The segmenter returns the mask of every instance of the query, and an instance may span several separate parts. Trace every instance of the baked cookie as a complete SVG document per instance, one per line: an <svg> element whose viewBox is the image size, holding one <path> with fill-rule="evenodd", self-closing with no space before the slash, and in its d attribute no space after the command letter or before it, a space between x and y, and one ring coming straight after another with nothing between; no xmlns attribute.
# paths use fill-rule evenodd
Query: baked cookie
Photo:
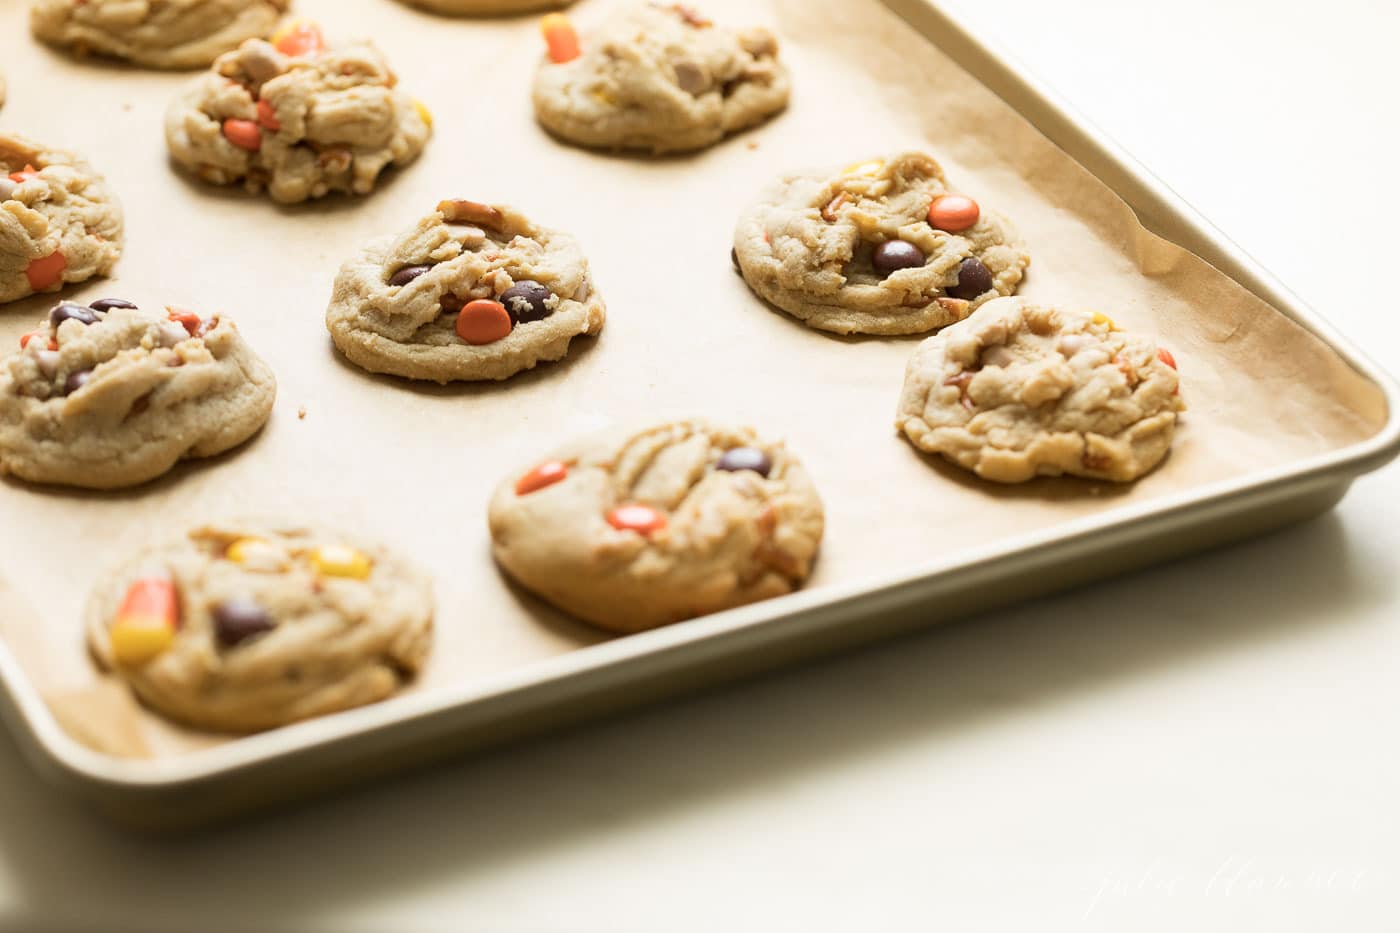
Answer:
<svg viewBox="0 0 1400 933"><path fill-rule="evenodd" d="M579 442L503 482L490 503L489 522L496 560L518 583L567 612L616 633L635 632L789 593L809 577L824 529L824 508L803 466L781 443L766 441L747 429L731 429L697 421L682 421L639 431L615 431Z"/></svg>
<svg viewBox="0 0 1400 933"><path fill-rule="evenodd" d="M203 320L188 311L144 311L121 299L103 299L86 306L64 301L50 312L44 326L20 339L20 351L0 361L0 471L33 482L107 489L137 485L166 473L182 458L210 457L231 449L254 435L269 418L277 387L271 370L247 345L231 320L216 315Z"/></svg>
<svg viewBox="0 0 1400 933"><path fill-rule="evenodd" d="M449 15L509 15L563 7L573 2L573 0L402 0L407 4L437 13Z"/></svg>
<svg viewBox="0 0 1400 933"><path fill-rule="evenodd" d="M7 87L3 73L0 73L0 107L5 103Z"/></svg>
<svg viewBox="0 0 1400 933"><path fill-rule="evenodd" d="M919 449L940 455L990 481L1018 483L1038 476L1067 474L1129 483L1154 468L1167 455L1182 404L1174 357L1147 339L1123 333L1106 315L1041 306L1016 297L991 301L974 316L921 343L908 365L896 424Z"/></svg>
<svg viewBox="0 0 1400 933"><path fill-rule="evenodd" d="M166 116L166 139L174 161L203 180L218 185L242 184L251 193L266 189L275 201L291 204L337 192L369 194L384 168L406 165L418 157L431 134L431 116L424 106L396 87L397 79L376 47L364 41L327 49L316 25L297 22L279 33L271 43L255 38L223 56L171 104Z"/></svg>
<svg viewBox="0 0 1400 933"><path fill-rule="evenodd" d="M563 14L545 16L543 27L550 52L536 75L533 96L538 121L550 132L570 142L596 148L650 150L657 153L700 149L716 143L726 136L761 123L787 106L791 88L787 69L777 60L777 40L768 30L756 28L737 33L717 25L680 3L632 3L580 42Z"/></svg>
<svg viewBox="0 0 1400 933"><path fill-rule="evenodd" d="M438 382L505 379L542 361L562 359L574 337L600 333L606 311L579 246L570 235L538 226L512 208L448 199L405 234L375 240L340 268L325 321L335 343L348 359L369 371Z"/></svg>
<svg viewBox="0 0 1400 933"><path fill-rule="evenodd" d="M281 524L247 522L197 528L168 544L140 554L99 582L85 611L88 643L99 664L120 676L149 707L183 724L217 731L252 732L371 703L390 696L423 666L431 647L434 604L430 580L413 565L378 547L323 529Z"/></svg>
<svg viewBox="0 0 1400 933"><path fill-rule="evenodd" d="M0 303L16 300L37 292L56 291L66 283L82 282L96 275L109 275L120 255L123 235L122 208L105 181L83 158L66 151L48 148L19 135L0 133Z"/></svg>
<svg viewBox="0 0 1400 933"><path fill-rule="evenodd" d="M758 295L812 327L833 332L890 335L924 333L963 319L983 303L1015 291L1030 261L1011 222L962 195L950 193L942 169L934 159L921 153L907 153L854 165L834 175L791 174L774 183L740 219L735 233L734 258L745 280Z"/></svg>
<svg viewBox="0 0 1400 933"><path fill-rule="evenodd" d="M236 48L245 39L268 36L289 6L290 0L71 0L36 0L31 9L31 30L36 37L53 45L69 48L79 55L93 53L156 69L182 69L207 67L221 54Z"/></svg>

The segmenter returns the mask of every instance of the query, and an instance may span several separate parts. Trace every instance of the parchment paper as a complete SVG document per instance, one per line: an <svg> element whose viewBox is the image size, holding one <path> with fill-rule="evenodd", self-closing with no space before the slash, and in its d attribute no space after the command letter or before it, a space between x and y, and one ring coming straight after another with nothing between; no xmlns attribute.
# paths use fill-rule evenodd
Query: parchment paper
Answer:
<svg viewBox="0 0 1400 933"><path fill-rule="evenodd" d="M94 495L0 482L0 633L73 734L113 754L167 756L226 740L169 727L96 672L84 649L79 616L89 587L107 565L150 540L211 518L253 511L339 524L381 537L434 572L440 609L436 653L417 690L484 676L602 640L504 583L491 560L483 509L498 479L568 437L615 421L693 413L748 423L786 438L810 468L828 505L828 534L812 587L851 582L1090 513L1286 463L1364 439L1384 422L1382 395L1316 339L1194 257L1142 230L1127 206L875 0L706 0L704 7L721 21L774 26L794 75L794 105L774 123L694 157L652 160L594 154L553 143L533 122L528 87L542 45L533 18L480 21L439 19L387 0L296 0L297 12L321 20L330 38L373 35L403 80L436 114L436 133L423 158L367 199L339 199L295 209L186 180L168 167L161 126L165 104L188 77L71 61L31 42L21 0L0 0L0 61L11 87L0 125L87 154L120 193L127 211L127 247L115 279L69 288L64 298L126 297L141 304L230 313L278 375L281 389L272 422L252 444L214 461L189 464L144 489ZM772 176L792 168L838 166L905 147L924 147L941 159L953 184L1014 218L1034 257L1024 296L1099 309L1175 351L1189 408L1167 464L1131 488L1060 479L1001 489L920 455L894 434L892 416L913 339L839 339L810 330L757 301L730 267L731 232L738 213ZM498 385L435 387L367 375L335 355L322 320L338 263L367 238L402 229L447 196L512 203L580 237L610 310L602 338L577 341L568 359ZM8 351L56 299L47 295L0 307L0 346ZM574 12L583 29L609 4L586 0Z"/></svg>

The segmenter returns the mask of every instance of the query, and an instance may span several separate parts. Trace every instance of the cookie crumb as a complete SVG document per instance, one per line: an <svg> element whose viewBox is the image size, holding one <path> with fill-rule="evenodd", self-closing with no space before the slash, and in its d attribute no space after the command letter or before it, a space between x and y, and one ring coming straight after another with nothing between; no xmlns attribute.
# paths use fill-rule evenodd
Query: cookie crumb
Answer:
<svg viewBox="0 0 1400 933"><path fill-rule="evenodd" d="M754 140L749 140L746 145L748 149L752 151L758 149L759 145L758 141Z"/></svg>
<svg viewBox="0 0 1400 933"><path fill-rule="evenodd" d="M305 420L307 413L306 407L302 406L298 408L297 416L299 420Z"/></svg>

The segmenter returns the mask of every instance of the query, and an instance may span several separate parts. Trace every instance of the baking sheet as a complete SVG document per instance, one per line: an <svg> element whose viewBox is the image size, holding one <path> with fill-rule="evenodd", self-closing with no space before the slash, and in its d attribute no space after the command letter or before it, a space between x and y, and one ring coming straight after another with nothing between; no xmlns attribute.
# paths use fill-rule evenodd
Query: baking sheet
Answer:
<svg viewBox="0 0 1400 933"><path fill-rule="evenodd" d="M289 208L185 180L167 166L160 123L165 105L187 77L70 61L30 41L20 0L0 0L0 59L11 83L0 126L85 153L111 181L127 207L127 249L114 280L71 287L63 297L125 296L145 306L176 305L231 314L280 378L278 405L266 432L232 455L183 466L153 485L112 495L53 490L0 480L0 634L75 738L110 754L164 758L230 739L185 731L143 711L92 666L82 646L81 610L88 588L104 567L150 539L196 523L251 510L344 525L380 537L425 564L437 578L438 643L418 690L471 681L603 640L507 584L491 563L483 511L494 483L567 437L617 421L693 413L744 422L785 437L811 470L828 506L828 534L811 588L851 583L1123 504L1295 462L1369 437L1386 417L1382 393L1311 335L1193 256L1145 232L1120 200L875 0L706 0L704 8L723 22L773 26L794 74L794 106L776 121L699 156L654 160L595 154L557 145L533 124L528 86L541 46L533 19L445 20L384 0L297 0L298 13L319 18L330 38L373 35L406 86L436 113L436 135L422 159L367 198ZM814 332L759 303L731 270L728 255L735 216L772 176L795 167L834 167L906 147L926 148L942 160L952 184L1015 219L1034 258L1023 296L1104 310L1125 326L1154 335L1178 357L1189 409L1167 464L1131 488L1061 478L1001 489L913 452L891 429L904 363L918 338L843 339ZM401 229L448 196L509 202L581 239L609 308L609 324L598 341L577 341L569 359L497 385L438 387L367 375L338 358L322 319L337 264L367 238ZM0 346L10 347L55 301L48 295L0 307ZM583 29L611 3L585 0L573 14Z"/></svg>

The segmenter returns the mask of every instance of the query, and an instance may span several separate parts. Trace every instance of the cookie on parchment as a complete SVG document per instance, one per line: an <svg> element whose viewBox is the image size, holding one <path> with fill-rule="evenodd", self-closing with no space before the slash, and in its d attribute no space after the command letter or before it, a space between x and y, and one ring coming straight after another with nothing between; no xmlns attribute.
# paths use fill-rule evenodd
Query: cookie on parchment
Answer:
<svg viewBox="0 0 1400 933"><path fill-rule="evenodd" d="M97 54L156 69L189 69L209 66L217 56L236 48L245 39L268 36L290 5L290 0L162 0L155 2L124 0L36 0L31 8L31 30L36 37L55 46L67 48L79 54Z"/></svg>
<svg viewBox="0 0 1400 933"><path fill-rule="evenodd" d="M746 429L734 429L697 421L681 421L642 430L617 430L579 441L505 480L490 502L489 523L496 560L520 584L566 612L620 634L644 630L790 593L809 577L824 529L823 505L804 467L784 446Z"/></svg>
<svg viewBox="0 0 1400 933"><path fill-rule="evenodd" d="M123 238L123 209L105 181L84 158L70 152L47 147L19 135L0 133L0 305L38 292L57 291L66 283L81 282L98 275L110 275L120 255Z"/></svg>
<svg viewBox="0 0 1400 933"><path fill-rule="evenodd" d="M103 299L86 306L66 301L53 309L41 328L22 337L20 350L0 361L0 471L31 482L108 489L137 485L166 473L181 459L213 456L238 446L260 430L270 415L277 386L271 370L249 347L231 320L217 315L206 319L184 311L144 311L121 299Z"/></svg>
<svg viewBox="0 0 1400 933"><path fill-rule="evenodd" d="M432 117L424 106L397 87L397 79L380 52L370 42L356 42L327 48L318 26L299 21L286 26L269 42L253 38L222 57L173 101L165 117L165 134L173 161L202 180L217 185L241 185L254 194L265 189L275 202L295 203L337 192L365 195L371 192L384 169L414 162L431 136Z"/></svg>
<svg viewBox="0 0 1400 933"><path fill-rule="evenodd" d="M384 549L326 529L285 523L241 522L197 528L169 543L137 555L102 580L92 594L85 614L89 649L101 665L125 680L145 704L179 723L216 731L252 732L371 703L390 696L423 667L432 645L434 604L431 582L422 570Z"/></svg>
<svg viewBox="0 0 1400 933"><path fill-rule="evenodd" d="M325 319L336 346L353 362L369 371L438 382L505 379L542 362L562 359L575 336L599 334L607 312L577 241L569 234L539 226L511 207L448 199L406 233L373 241L340 269Z"/></svg>
<svg viewBox="0 0 1400 933"><path fill-rule="evenodd" d="M911 152L855 164L838 173L786 175L767 189L739 220L734 239L735 259L745 280L759 296L814 328L844 334L900 335L928 332L963 319L983 303L1015 291L1031 260L1009 220L950 190L939 163L926 154Z"/></svg>
<svg viewBox="0 0 1400 933"><path fill-rule="evenodd" d="M1105 315L1039 305L1020 298L1004 298L989 303L972 317L921 343L908 365L895 425L921 450L938 454L988 480L1010 483L1063 474L1128 483L1153 469L1169 452L1182 403L1174 356L1145 338L1123 332Z"/></svg>
<svg viewBox="0 0 1400 933"><path fill-rule="evenodd" d="M545 17L543 27L550 52L536 75L533 94L537 118L547 130L567 141L587 147L665 152L695 150L715 144L726 136L761 123L786 108L791 90L787 68L777 59L777 39L762 27L738 32L717 25L684 4L633 2L580 40L561 13Z"/></svg>

